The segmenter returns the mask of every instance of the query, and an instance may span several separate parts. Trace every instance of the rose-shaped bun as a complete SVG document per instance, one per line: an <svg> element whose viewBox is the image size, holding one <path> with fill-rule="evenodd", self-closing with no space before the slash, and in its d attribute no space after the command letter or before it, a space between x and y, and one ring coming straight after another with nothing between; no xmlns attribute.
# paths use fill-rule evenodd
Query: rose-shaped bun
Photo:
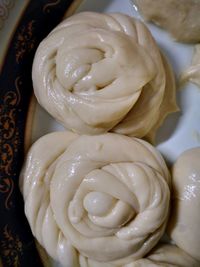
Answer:
<svg viewBox="0 0 200 267"><path fill-rule="evenodd" d="M21 190L23 194L25 203L25 212L34 235L51 256L59 261L65 266L86 266L87 261L93 261L93 267L104 263L106 267L115 264L120 266L145 255L154 247L163 234L168 218L170 194L169 188L170 178L168 170L162 157L151 145L142 140L116 134L109 133L97 136L78 136L65 132L51 134L43 137L33 145L28 154L21 176Z"/></svg>
<svg viewBox="0 0 200 267"><path fill-rule="evenodd" d="M173 175L172 179L173 183L173 206L171 217L169 230L171 238L173 239L178 246L184 250L193 257L200 261L200 233L199 229L200 223L200 163L200 147L196 148L193 148L186 151L178 158L173 167Z"/></svg>
<svg viewBox="0 0 200 267"><path fill-rule="evenodd" d="M108 14L102 14L91 12L83 12L66 19L61 23L42 41L37 50L34 60L32 73L34 92L40 104L54 117L68 129L81 134L95 134L104 133L110 130L119 133L132 136L150 138L168 113L176 110L175 97L175 88L174 79L168 64L161 54L151 34L145 25L141 22L126 15L118 13Z"/></svg>
<svg viewBox="0 0 200 267"><path fill-rule="evenodd" d="M125 266L126 267L198 267L200 266L200 262L199 262L187 254L182 250L176 246L174 245L165 244L161 244L151 251L149 255L145 258L132 263Z"/></svg>

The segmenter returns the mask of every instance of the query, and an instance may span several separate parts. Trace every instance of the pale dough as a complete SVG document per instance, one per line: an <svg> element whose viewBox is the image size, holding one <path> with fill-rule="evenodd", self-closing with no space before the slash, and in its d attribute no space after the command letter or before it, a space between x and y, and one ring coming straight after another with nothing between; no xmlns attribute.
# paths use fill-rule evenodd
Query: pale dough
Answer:
<svg viewBox="0 0 200 267"><path fill-rule="evenodd" d="M173 191L173 198L171 219L170 223L169 232L171 237L177 245L193 257L200 261L200 233L199 229L200 223L200 166L200 146L186 151L178 158L173 167L172 177Z"/></svg>
<svg viewBox="0 0 200 267"><path fill-rule="evenodd" d="M125 266L123 267L198 267L200 266L200 262L199 262L190 256L182 250L176 246L175 245L165 244L160 244L154 249L150 253L146 258L138 260L138 261L132 263Z"/></svg>
<svg viewBox="0 0 200 267"><path fill-rule="evenodd" d="M200 18L199 14L200 6L200 0L165 0L167 1L159 0L132 0L138 6L139 10L146 20L151 21L169 31L174 38L179 41L197 43L200 41Z"/></svg>
<svg viewBox="0 0 200 267"><path fill-rule="evenodd" d="M162 244L157 245L146 257L132 262L128 264L123 265L122 267L198 267L200 266L200 262L196 260L179 248L177 246L168 244L164 244L160 243ZM91 261L93 260L85 260L84 263L83 267L120 267L122 266L111 264L107 264Z"/></svg>
<svg viewBox="0 0 200 267"><path fill-rule="evenodd" d="M192 59L191 66L188 67L181 75L180 79L180 83L182 84L189 81L195 84L200 87L200 46L198 43L194 48L194 50Z"/></svg>
<svg viewBox="0 0 200 267"><path fill-rule="evenodd" d="M20 187L25 201L25 212L34 235L40 243L52 257L68 267L85 266L89 260L103 266L123 266L146 255L157 243L164 233L169 214L170 192L170 176L164 160L154 147L142 140L116 134L109 133L97 136L78 136L69 132L59 132L50 134L41 138L33 145L28 154L20 178Z"/></svg>
<svg viewBox="0 0 200 267"><path fill-rule="evenodd" d="M110 130L122 134L139 137L144 137L151 139L167 114L177 110L175 98L175 84L173 75L167 62L161 55L159 49L147 27L141 22L124 14L119 13L105 14L90 12L83 12L66 19L57 26L39 45L34 60L32 73L34 92L40 104L55 118L68 129L81 134L95 134L104 133Z"/></svg>

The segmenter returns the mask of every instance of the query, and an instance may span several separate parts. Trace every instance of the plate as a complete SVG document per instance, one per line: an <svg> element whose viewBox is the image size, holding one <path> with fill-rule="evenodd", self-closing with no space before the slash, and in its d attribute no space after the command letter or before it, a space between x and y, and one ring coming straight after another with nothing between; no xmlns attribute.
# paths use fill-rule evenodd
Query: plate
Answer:
<svg viewBox="0 0 200 267"><path fill-rule="evenodd" d="M32 92L31 69L34 53L39 43L48 33L53 28L59 23L67 9L72 8L76 1L68 0L44 0L40 1L6 0L0 0L0 89L0 153L1 157L0 170L0 253L3 266L10 267L38 267L43 266L37 252L33 238L28 224L24 214L23 201L18 186L18 179L24 156L24 134L30 100Z"/></svg>
<svg viewBox="0 0 200 267"><path fill-rule="evenodd" d="M65 130L39 106L32 96L31 67L34 54L39 43L62 18L64 14L68 9L68 15L73 13L87 10L101 12L122 12L131 16L140 17L133 5L132 1L126 0L86 0L79 6L80 1L64 0L51 0L33 1L1 0L0 5L0 36L1 41L0 54L1 59L0 100L1 161L0 178L0 207L1 217L0 224L1 228L0 235L0 248L3 266L17 266L21 267L42 266L35 244L23 211L23 202L18 187L18 179L24 156L29 146L42 135L57 130ZM183 151L192 147L200 146L200 89L188 83L183 89L177 91L177 102L181 111L169 116L159 130L156 139L156 145L170 166ZM147 24L162 51L167 57L172 66L177 78L180 74L190 63L193 46L174 42L166 32L153 25ZM56 263L52 263L56 267L60 266Z"/></svg>

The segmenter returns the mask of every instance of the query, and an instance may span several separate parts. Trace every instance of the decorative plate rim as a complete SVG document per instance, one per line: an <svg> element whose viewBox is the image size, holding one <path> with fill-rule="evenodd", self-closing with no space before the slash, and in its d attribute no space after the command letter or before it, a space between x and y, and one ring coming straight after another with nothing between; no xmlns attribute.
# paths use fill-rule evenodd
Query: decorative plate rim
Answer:
<svg viewBox="0 0 200 267"><path fill-rule="evenodd" d="M1 153L0 176L0 214L1 218L0 223L0 255L3 266L21 267L42 266L41 261L36 249L34 240L24 214L23 200L19 190L18 181L21 168L23 163L24 153L25 130L29 127L27 123L29 120L28 113L28 109L32 92L31 69L34 53L39 43L59 22L63 17L66 10L73 11L79 1L75 0L44 0L40 1L27 1L21 14L17 21L17 23L10 34L6 51L5 50L1 61L0 76L1 74L0 85L0 149ZM44 29L41 31L41 24Z"/></svg>

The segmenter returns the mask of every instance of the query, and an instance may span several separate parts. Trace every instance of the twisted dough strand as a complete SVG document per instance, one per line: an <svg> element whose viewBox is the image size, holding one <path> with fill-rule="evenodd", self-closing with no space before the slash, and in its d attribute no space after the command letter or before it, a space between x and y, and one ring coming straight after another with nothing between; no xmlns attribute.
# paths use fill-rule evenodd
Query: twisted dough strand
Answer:
<svg viewBox="0 0 200 267"><path fill-rule="evenodd" d="M186 253L178 247L174 245L167 244L161 243L152 250L146 257L132 262L128 264L123 265L123 267L199 267L199 262ZM80 257L81 267L117 267L120 265L102 263L93 261L89 259L81 258Z"/></svg>
<svg viewBox="0 0 200 267"><path fill-rule="evenodd" d="M32 76L35 95L40 103L47 111L67 128L78 133L93 134L105 133L109 130L123 134L140 137L146 136L151 137L166 115L171 112L176 110L174 78L166 61L162 56L150 32L143 23L128 16L120 13L104 14L89 12L84 12L72 16L61 23L42 41L38 48L34 59Z"/></svg>
<svg viewBox="0 0 200 267"><path fill-rule="evenodd" d="M169 193L170 176L164 161L160 155L151 145L144 141L116 134L107 134L96 136L77 136L68 132L53 133L42 138L34 144L29 153L21 177L21 188L25 202L25 211L34 235L51 256L59 261L65 266L75 266L79 264L83 267L82 262L89 260L106 264L123 265L146 255L162 236L168 219L170 192Z"/></svg>

